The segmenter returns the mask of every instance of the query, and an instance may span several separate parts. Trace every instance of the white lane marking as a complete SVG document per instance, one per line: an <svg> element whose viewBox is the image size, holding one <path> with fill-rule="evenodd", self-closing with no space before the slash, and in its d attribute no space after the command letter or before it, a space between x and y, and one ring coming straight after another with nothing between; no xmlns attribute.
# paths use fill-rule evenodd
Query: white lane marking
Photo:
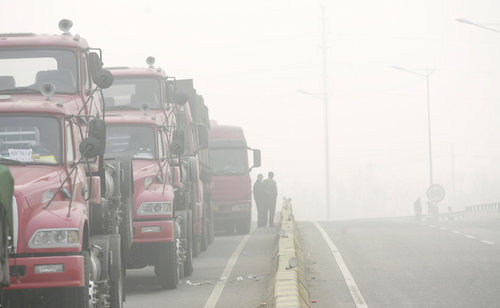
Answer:
<svg viewBox="0 0 500 308"><path fill-rule="evenodd" d="M457 230L455 230L450 232L457 234L461 234L461 232Z"/></svg>
<svg viewBox="0 0 500 308"><path fill-rule="evenodd" d="M496 243L489 241L485 240L481 240L481 242L486 244L493 245Z"/></svg>
<svg viewBox="0 0 500 308"><path fill-rule="evenodd" d="M316 227L328 245L332 254L334 257L341 271L347 286L355 303L356 307L367 308L368 306L363 297L352 276L349 270L344 262L342 257L336 246L330 238L326 232L317 222L313 222Z"/></svg>
<svg viewBox="0 0 500 308"><path fill-rule="evenodd" d="M242 252L245 245L249 239L252 233L244 236L238 245L229 259L224 270L219 279L216 285L212 291L203 308L211 308L215 307L223 291L223 290L227 283L227 279L229 279L231 273L238 259Z"/></svg>
<svg viewBox="0 0 500 308"><path fill-rule="evenodd" d="M437 226L433 225L428 225L428 227L435 228Z"/></svg>
<svg viewBox="0 0 500 308"><path fill-rule="evenodd" d="M476 239L476 237L471 235L466 235L464 236L470 239Z"/></svg>
<svg viewBox="0 0 500 308"><path fill-rule="evenodd" d="M440 230L441 230L445 231L449 229L445 227L441 227Z"/></svg>

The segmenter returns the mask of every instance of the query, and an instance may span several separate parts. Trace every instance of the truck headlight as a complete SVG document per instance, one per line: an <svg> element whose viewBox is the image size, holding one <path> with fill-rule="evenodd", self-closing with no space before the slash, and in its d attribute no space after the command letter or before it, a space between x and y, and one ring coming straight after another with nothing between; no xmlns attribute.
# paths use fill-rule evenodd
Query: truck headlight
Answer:
<svg viewBox="0 0 500 308"><path fill-rule="evenodd" d="M40 229L35 232L31 238L28 243L29 248L35 249L44 248L76 247L80 247L80 238L78 229Z"/></svg>
<svg viewBox="0 0 500 308"><path fill-rule="evenodd" d="M250 209L250 204L246 203L241 203L243 204L236 204L232 205L232 210L235 211L245 211Z"/></svg>
<svg viewBox="0 0 500 308"><path fill-rule="evenodd" d="M141 216L154 215L165 215L172 214L172 204L168 202L145 202L147 203L142 203L138 210L137 211L137 215Z"/></svg>

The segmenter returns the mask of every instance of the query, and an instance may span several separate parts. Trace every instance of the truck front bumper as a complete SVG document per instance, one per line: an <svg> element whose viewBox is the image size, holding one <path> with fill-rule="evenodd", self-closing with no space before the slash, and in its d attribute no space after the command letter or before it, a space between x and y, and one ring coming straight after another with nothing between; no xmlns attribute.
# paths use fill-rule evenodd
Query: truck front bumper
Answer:
<svg viewBox="0 0 500 308"><path fill-rule="evenodd" d="M10 275L10 286L4 289L11 290L41 288L70 287L81 287L85 285L84 278L84 259L82 255L72 255L68 256L57 256L35 257L9 257Z"/></svg>
<svg viewBox="0 0 500 308"><path fill-rule="evenodd" d="M134 221L133 224L134 235L133 236L133 243L137 244L138 243L165 242L170 242L174 240L174 222L171 220L158 220L156 221Z"/></svg>
<svg viewBox="0 0 500 308"><path fill-rule="evenodd" d="M251 214L251 209L249 204L247 208L242 208L234 209L233 204L216 204L212 206L212 210L215 221L223 223L226 222L235 222L248 219Z"/></svg>

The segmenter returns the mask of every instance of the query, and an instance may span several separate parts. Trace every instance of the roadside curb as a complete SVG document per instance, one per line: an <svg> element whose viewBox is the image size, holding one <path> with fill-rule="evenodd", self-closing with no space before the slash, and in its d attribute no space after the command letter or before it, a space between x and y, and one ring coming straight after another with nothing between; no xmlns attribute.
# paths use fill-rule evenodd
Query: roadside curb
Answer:
<svg viewBox="0 0 500 308"><path fill-rule="evenodd" d="M300 236L293 215L291 200L284 198L281 214L281 228L279 236L278 250L275 258L276 262L276 273L273 281L271 284L271 288L267 303L267 307L311 307L309 293L306 286L306 278L304 262L304 255L300 246Z"/></svg>

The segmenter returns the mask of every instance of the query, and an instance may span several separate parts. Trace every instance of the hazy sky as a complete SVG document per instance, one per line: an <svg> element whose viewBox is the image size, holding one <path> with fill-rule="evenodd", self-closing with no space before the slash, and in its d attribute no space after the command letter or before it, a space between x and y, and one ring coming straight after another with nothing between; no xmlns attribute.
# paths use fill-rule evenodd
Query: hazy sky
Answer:
<svg viewBox="0 0 500 308"><path fill-rule="evenodd" d="M144 66L146 57L152 55L167 73L178 78L193 78L198 92L204 96L212 117L220 123L243 126L250 146L262 149L263 166L253 172L275 171L281 196L293 197L296 216L303 219L325 219L323 113L322 101L321 6L326 6L328 91L329 107L332 216L336 218L411 215L413 201L419 196L424 197L429 181L426 90L425 78L391 68L394 64L424 74L426 69L431 70L430 91L434 168L434 182L442 184L447 191L447 196L440 206L441 210L485 202L500 201L500 86L500 34L456 22L459 17L500 28L500 2L495 0L467 1L445 0L327 1L294 0L214 1L92 1L0 1L0 32L59 33L57 22L64 17L74 21L73 32L86 38L92 46L102 48L105 66ZM452 144L455 152L455 195L452 183ZM297 90L308 91L318 97L301 94Z"/></svg>

